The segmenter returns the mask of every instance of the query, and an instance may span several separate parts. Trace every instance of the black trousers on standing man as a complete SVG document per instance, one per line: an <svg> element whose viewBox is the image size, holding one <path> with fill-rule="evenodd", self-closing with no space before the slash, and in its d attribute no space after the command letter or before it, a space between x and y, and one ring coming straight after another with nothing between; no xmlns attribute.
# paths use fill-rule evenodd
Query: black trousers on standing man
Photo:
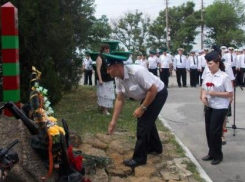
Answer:
<svg viewBox="0 0 245 182"><path fill-rule="evenodd" d="M137 139L134 151L133 158L136 161L140 163L146 163L147 161L147 153L152 152L162 153L163 148L158 133L155 122L167 98L168 94L168 92L166 86L162 90L158 92L155 98L151 104L149 105L147 109L141 117L137 119Z"/></svg>
<svg viewBox="0 0 245 182"><path fill-rule="evenodd" d="M168 86L170 73L169 68L161 68L162 71L160 73L160 78L164 83L167 88Z"/></svg>
<svg viewBox="0 0 245 182"><path fill-rule="evenodd" d="M198 78L198 73L197 69L190 69L190 84L192 87L196 87Z"/></svg>
<svg viewBox="0 0 245 182"><path fill-rule="evenodd" d="M176 68L176 73L178 86L181 87L182 85L180 80L181 80L182 77L182 82L184 87L186 87L186 68Z"/></svg>

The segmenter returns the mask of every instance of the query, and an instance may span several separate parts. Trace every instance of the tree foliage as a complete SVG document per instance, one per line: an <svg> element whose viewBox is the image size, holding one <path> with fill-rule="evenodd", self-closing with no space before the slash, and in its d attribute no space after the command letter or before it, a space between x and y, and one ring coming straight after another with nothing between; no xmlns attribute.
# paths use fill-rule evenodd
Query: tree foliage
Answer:
<svg viewBox="0 0 245 182"><path fill-rule="evenodd" d="M208 6L205 10L205 24L208 29L207 31L207 35L206 35L209 40L210 43L215 43L220 45L235 46L241 46L245 41L245 33L242 27L245 23L245 15L244 8L245 6L241 1L237 0L216 0L212 5Z"/></svg>
<svg viewBox="0 0 245 182"><path fill-rule="evenodd" d="M150 24L150 17L146 15L147 16L143 16L143 13L136 10L137 11L133 13L131 12L126 13L124 17L122 17L118 20L113 19L112 24L112 30L113 34L112 36L113 38L121 41L134 55L135 56L140 53L144 53L146 48L146 39L148 35L148 28Z"/></svg>
<svg viewBox="0 0 245 182"><path fill-rule="evenodd" d="M20 51L20 62L21 94L22 102L27 102L29 95L29 84L32 65L42 72L41 85L48 89L51 101L55 103L60 100L63 91L68 90L77 85L80 79L79 72L80 72L81 60L79 60L78 53L76 52L77 48L85 48L90 40L90 34L95 32L91 32L91 28L96 20L94 16L94 0L60 0L44 1L38 0L34 1L30 0L21 1L17 0L12 0L11 2L18 10L19 29ZM5 4L8 0L1 0L1 5Z"/></svg>

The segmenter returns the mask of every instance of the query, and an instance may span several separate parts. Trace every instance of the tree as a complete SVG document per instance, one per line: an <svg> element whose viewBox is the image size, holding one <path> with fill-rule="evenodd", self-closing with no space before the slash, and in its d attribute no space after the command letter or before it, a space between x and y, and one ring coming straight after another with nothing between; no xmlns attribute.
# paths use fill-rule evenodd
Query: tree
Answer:
<svg viewBox="0 0 245 182"><path fill-rule="evenodd" d="M115 39L119 40L132 52L134 57L140 53L141 53L145 52L146 46L146 39L148 35L148 28L150 24L150 17L146 15L144 18L142 13L137 11L134 13L129 12L125 14L126 15L118 20L113 19L112 24L112 33L113 31L112 37Z"/></svg>
<svg viewBox="0 0 245 182"><path fill-rule="evenodd" d="M198 34L197 27L200 26L199 16L198 16L197 12L194 11L195 4L192 2L187 2L177 7L173 7L168 9L169 15L169 22L171 41L171 49L173 53L177 52L177 47L181 47L185 48L186 51L190 51L192 49L192 45L196 43L194 41L197 34ZM166 10L164 10L159 13L159 15L153 23L151 27L150 28L150 33L149 40L152 47L156 47L160 48L166 45Z"/></svg>
<svg viewBox="0 0 245 182"><path fill-rule="evenodd" d="M244 5L241 1L237 0L216 0L212 5L208 6L205 10L205 23L207 28L208 28L206 37L207 36L208 40L206 40L206 42L215 43L219 45L234 46L241 46L245 41L245 33L242 27L245 23ZM217 14L218 11L218 16Z"/></svg>
<svg viewBox="0 0 245 182"><path fill-rule="evenodd" d="M21 80L21 102L28 102L29 92L29 79L31 72L31 66L34 66L42 72L42 81L41 85L49 90L50 99L52 103L56 103L60 100L63 91L70 90L73 86L77 86L80 79L79 72L81 65L81 60L79 60L77 52L76 53L77 48L85 48L89 40L90 29L92 26L95 19L94 15L94 0L57 0L47 1L35 0L37 1L27 0L23 1L13 0L12 3L18 8L19 22L20 56L20 66L21 72L20 76ZM7 0L2 0L1 5L7 2Z"/></svg>
<svg viewBox="0 0 245 182"><path fill-rule="evenodd" d="M94 51L98 51L100 47L101 40L104 39L109 39L111 34L112 30L110 26L108 21L109 21L105 14L100 17L102 18L96 19L94 20L91 28L89 32L89 40L87 48L88 48Z"/></svg>

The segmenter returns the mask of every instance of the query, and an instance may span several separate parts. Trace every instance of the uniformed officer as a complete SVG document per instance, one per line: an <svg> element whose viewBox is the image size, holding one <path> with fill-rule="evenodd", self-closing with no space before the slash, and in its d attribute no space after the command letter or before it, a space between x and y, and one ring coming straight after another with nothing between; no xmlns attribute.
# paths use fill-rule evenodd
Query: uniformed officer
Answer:
<svg viewBox="0 0 245 182"><path fill-rule="evenodd" d="M245 46L243 49L243 54L240 55L239 58L237 66L238 67L238 71L240 71L240 86L245 87L245 80L244 76L245 72Z"/></svg>
<svg viewBox="0 0 245 182"><path fill-rule="evenodd" d="M166 86L167 87L168 87L170 72L172 70L170 70L172 62L171 55L167 54L167 49L165 48L163 48L162 51L163 52L161 56L160 57L159 69L160 73L160 78L164 83Z"/></svg>
<svg viewBox="0 0 245 182"><path fill-rule="evenodd" d="M190 72L190 83L191 87L196 87L198 78L197 67L197 58L195 54L195 51L192 50L190 53L190 56L188 58L188 69Z"/></svg>
<svg viewBox="0 0 245 182"><path fill-rule="evenodd" d="M148 58L148 70L154 74L154 75L158 76L157 72L158 64L159 64L158 59L156 55L155 51L150 51L150 54Z"/></svg>
<svg viewBox="0 0 245 182"><path fill-rule="evenodd" d="M175 56L174 61L174 65L173 63L174 69L176 72L177 82L179 87L181 87L183 83L183 87L187 87L186 80L186 73L187 63L187 59L185 55L183 55L184 48L183 50L183 48L179 48L177 49L178 51L178 55ZM182 78L182 82L181 84L181 80Z"/></svg>
<svg viewBox="0 0 245 182"><path fill-rule="evenodd" d="M233 51L234 49L233 47L229 47L228 50L229 52L222 57L226 60L224 61L228 63L231 65L233 72L234 75L236 75L236 55Z"/></svg>
<svg viewBox="0 0 245 182"><path fill-rule="evenodd" d="M109 125L108 130L109 134L112 134L115 130L117 121L124 105L125 95L135 100L140 101L140 105L134 110L133 116L137 118L137 139L132 159L127 160L123 161L126 166L133 167L146 164L147 160L147 154L153 152L158 154L162 153L162 144L159 137L155 123L156 120L167 98L168 93L165 85L159 78L148 71L142 66L138 65L124 65L123 63L124 57L107 54L104 54L107 60L108 65L107 69L107 73L113 78L115 78L117 99L116 100L113 115Z"/></svg>
<svg viewBox="0 0 245 182"><path fill-rule="evenodd" d="M204 75L203 83L202 88L201 95L201 99L205 107L205 124L207 140L209 150L208 155L202 158L202 160L207 161L211 161L211 165L216 165L220 163L223 159L222 147L222 143L221 139L223 122L227 113L230 100L231 97L233 97L233 90L231 82L227 74L223 72L225 68L224 64L221 60L221 53L215 52L217 51L213 51L209 53L205 56L207 61L210 72Z"/></svg>

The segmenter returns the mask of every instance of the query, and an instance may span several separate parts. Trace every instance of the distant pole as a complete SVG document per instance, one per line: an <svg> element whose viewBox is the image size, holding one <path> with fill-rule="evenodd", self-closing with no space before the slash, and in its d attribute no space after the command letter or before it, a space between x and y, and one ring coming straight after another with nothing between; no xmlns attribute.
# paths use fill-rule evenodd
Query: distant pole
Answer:
<svg viewBox="0 0 245 182"><path fill-rule="evenodd" d="M6 102L11 101L15 103L19 108L20 105L20 81L19 76L20 72L19 67L19 48L18 25L18 12L17 8L13 6L14 5L9 2L1 6L1 31L2 53L2 60L3 82L3 101ZM8 116L12 116L12 115L8 110L4 110L4 114Z"/></svg>
<svg viewBox="0 0 245 182"><path fill-rule="evenodd" d="M169 22L168 7L168 0L166 0L166 41L167 49L170 50L170 44L169 46L170 37L169 32L170 34L169 29Z"/></svg>
<svg viewBox="0 0 245 182"><path fill-rule="evenodd" d="M203 11L204 5L203 4L203 0L201 0L201 49L203 49L204 39L204 24Z"/></svg>

